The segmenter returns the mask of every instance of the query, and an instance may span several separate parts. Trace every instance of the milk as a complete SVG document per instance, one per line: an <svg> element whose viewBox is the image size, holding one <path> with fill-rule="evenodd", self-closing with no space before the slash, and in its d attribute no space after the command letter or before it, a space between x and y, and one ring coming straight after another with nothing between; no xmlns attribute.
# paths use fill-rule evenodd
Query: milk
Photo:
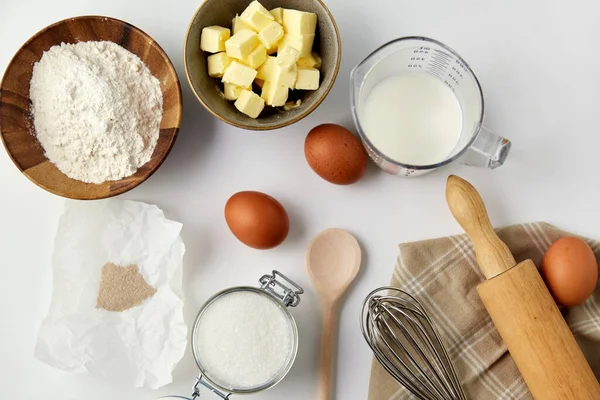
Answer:
<svg viewBox="0 0 600 400"><path fill-rule="evenodd" d="M440 80L427 74L410 72L392 76L378 83L366 97L359 118L362 129L375 148L392 160L405 164L418 166L431 165L443 161L451 154L458 142L462 128L462 111L458 100L451 89Z"/></svg>

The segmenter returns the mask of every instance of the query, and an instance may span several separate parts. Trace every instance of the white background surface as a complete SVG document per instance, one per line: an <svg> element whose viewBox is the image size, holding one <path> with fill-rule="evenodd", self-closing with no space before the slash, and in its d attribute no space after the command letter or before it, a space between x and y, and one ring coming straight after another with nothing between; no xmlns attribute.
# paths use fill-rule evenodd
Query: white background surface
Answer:
<svg viewBox="0 0 600 400"><path fill-rule="evenodd" d="M234 285L254 284L260 275L277 267L307 288L299 308L292 310L299 324L301 347L295 366L282 384L251 399L309 399L315 397L320 317L317 300L304 270L304 251L311 237L327 227L342 227L355 234L364 248L364 263L356 284L350 289L340 312L336 399L366 399L371 357L359 331L358 314L361 301L370 290L389 282L399 243L460 232L445 205L444 189L446 174L455 173L470 179L482 193L495 225L542 220L572 231L600 239L600 186L598 172L600 93L600 52L596 51L600 31L600 3L589 1L535 1L331 0L327 2L338 23L343 43L343 61L336 85L327 99L312 115L294 126L272 132L246 132L223 124L205 112L190 91L183 69L183 43L187 25L201 1L113 0L30 1L0 0L0 72L16 51L34 33L59 19L86 14L100 14L123 19L146 31L166 50L179 72L185 105L182 127L174 149L159 171L148 181L122 197L158 204L169 218L184 222L183 237L187 247L185 262L186 317L189 325L203 301L220 289ZM330 121L353 128L349 108L349 73L352 67L385 41L408 35L424 35L438 39L456 49L475 70L484 89L487 106L486 125L512 139L514 148L505 166L492 172L454 165L424 177L409 179L391 177L370 165L365 178L354 186L338 187L323 181L308 168L303 155L303 141L310 127ZM174 372L174 383L156 392L120 386L84 375L76 375L51 368L33 358L33 349L38 328L48 309L52 289L51 260L53 237L65 201L38 188L21 175L4 152L0 150L0 399L46 398L51 399L148 399L167 394L187 395L197 371L189 351ZM239 244L228 230L223 217L223 205L232 193L246 189L264 191L282 201L292 218L290 236L281 247L268 251L256 251Z"/></svg>

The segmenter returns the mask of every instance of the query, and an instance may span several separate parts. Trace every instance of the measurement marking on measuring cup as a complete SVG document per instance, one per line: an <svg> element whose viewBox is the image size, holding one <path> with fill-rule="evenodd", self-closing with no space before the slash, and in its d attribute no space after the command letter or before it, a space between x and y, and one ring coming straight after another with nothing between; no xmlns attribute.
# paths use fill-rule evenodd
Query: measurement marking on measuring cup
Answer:
<svg viewBox="0 0 600 400"><path fill-rule="evenodd" d="M446 53L439 50L434 50L434 53L432 57L437 57L446 59L450 59L450 56Z"/></svg>
<svg viewBox="0 0 600 400"><path fill-rule="evenodd" d="M462 71L461 73L457 68L453 66L452 69L456 74L456 75L462 79L463 77Z"/></svg>
<svg viewBox="0 0 600 400"><path fill-rule="evenodd" d="M435 60L448 64L450 60L450 58L447 54L442 52L437 51L432 55L431 59Z"/></svg>
<svg viewBox="0 0 600 400"><path fill-rule="evenodd" d="M436 75L437 76L441 79L445 79L444 74L444 72L437 69L428 68L430 69L426 70L431 73Z"/></svg>
<svg viewBox="0 0 600 400"><path fill-rule="evenodd" d="M458 80L456 76L449 72L447 75L454 83L454 84L459 85L460 85L460 81Z"/></svg>
<svg viewBox="0 0 600 400"><path fill-rule="evenodd" d="M467 71L466 67L465 66L462 62L457 59L456 61L455 59L455 63L462 69L462 71L466 73Z"/></svg>
<svg viewBox="0 0 600 400"><path fill-rule="evenodd" d="M451 83L446 80L444 80L444 84L453 92L455 92L455 89Z"/></svg>
<svg viewBox="0 0 600 400"><path fill-rule="evenodd" d="M432 62L436 62L445 65L449 65L450 63L447 59L441 58L439 58L434 56L430 58Z"/></svg>
<svg viewBox="0 0 600 400"><path fill-rule="evenodd" d="M450 67L446 64L442 64L438 62L434 62L432 61L428 64L433 67L434 66L439 68L445 71L447 71L449 68Z"/></svg>
<svg viewBox="0 0 600 400"><path fill-rule="evenodd" d="M431 61L429 62L436 63L437 63L441 65L447 66L450 64L447 59L442 59L434 57L431 57Z"/></svg>
<svg viewBox="0 0 600 400"><path fill-rule="evenodd" d="M430 62L429 65L431 67L436 67L440 69L445 72L449 66L441 64L432 62Z"/></svg>
<svg viewBox="0 0 600 400"><path fill-rule="evenodd" d="M440 80L443 79L442 74L440 74L440 72L436 70L432 70L430 68L427 72L432 75L440 79Z"/></svg>
<svg viewBox="0 0 600 400"><path fill-rule="evenodd" d="M447 68L436 65L429 64L431 65L428 65L428 69L432 70L436 70L439 73L444 74L446 73L446 69Z"/></svg>
<svg viewBox="0 0 600 400"><path fill-rule="evenodd" d="M432 57L432 58L430 61L431 64L434 64L439 65L445 68L449 66L449 62L446 60L444 60L436 59Z"/></svg>

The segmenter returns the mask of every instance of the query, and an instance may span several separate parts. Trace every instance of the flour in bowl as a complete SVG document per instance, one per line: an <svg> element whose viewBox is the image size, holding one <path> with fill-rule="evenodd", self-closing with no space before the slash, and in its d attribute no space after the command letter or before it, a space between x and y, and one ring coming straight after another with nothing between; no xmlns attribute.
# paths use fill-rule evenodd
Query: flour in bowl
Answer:
<svg viewBox="0 0 600 400"><path fill-rule="evenodd" d="M44 150L46 156L58 169L71 178L88 183L100 183L129 176L135 173L137 169L150 160L158 139L162 112L163 101L160 83L141 60L134 54L112 42L92 42L56 45L44 53L40 61L34 65L30 86L31 109L36 135Z"/></svg>

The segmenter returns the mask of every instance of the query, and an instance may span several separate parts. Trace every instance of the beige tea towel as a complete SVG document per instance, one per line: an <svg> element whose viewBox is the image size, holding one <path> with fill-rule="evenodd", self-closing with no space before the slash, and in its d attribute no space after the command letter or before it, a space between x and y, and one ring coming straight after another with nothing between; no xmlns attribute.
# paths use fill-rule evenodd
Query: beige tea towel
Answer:
<svg viewBox="0 0 600 400"><path fill-rule="evenodd" d="M476 287L484 278L477 264L472 244L466 235L455 236L405 244L400 245L400 252L390 285L406 290L414 295L425 307L443 339L469 399L485 400L489 399L516 400L533 399L477 294ZM565 318L596 375L600 378L600 283L591 298L582 305L564 311ZM505 241L518 262L531 258L538 267L547 249L555 240L568 234L544 223L533 223L507 227L497 231L500 238ZM374 360L370 379L369 400L386 400L412 399L416 398L405 389ZM587 240L599 260L600 256L600 242Z"/></svg>

